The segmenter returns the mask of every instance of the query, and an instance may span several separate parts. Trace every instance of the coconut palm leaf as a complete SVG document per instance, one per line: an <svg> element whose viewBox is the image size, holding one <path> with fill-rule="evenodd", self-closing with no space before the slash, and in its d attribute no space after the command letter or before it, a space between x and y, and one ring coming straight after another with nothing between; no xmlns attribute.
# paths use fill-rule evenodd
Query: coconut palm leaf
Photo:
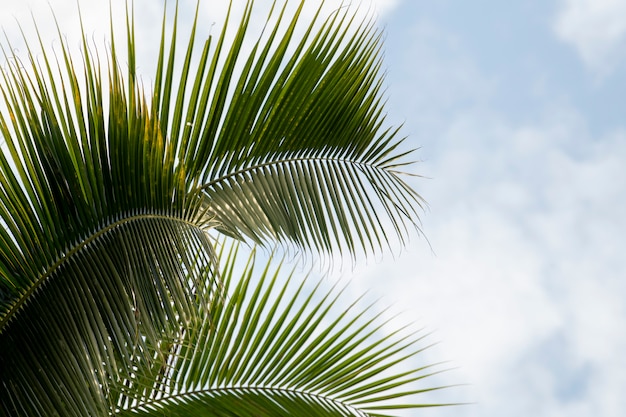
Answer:
<svg viewBox="0 0 626 417"><path fill-rule="evenodd" d="M288 239L300 245L330 250L335 243L352 251L359 247L374 248L388 239L380 213L385 213L398 235L402 237L405 222L413 223L418 196L397 176L396 169L400 163L395 130L380 130L384 121L379 95L378 63L379 35L366 23L349 35L348 13L338 11L314 33L315 20L298 43L292 38L304 2L283 31L283 8L267 40L260 39L237 78L233 73L239 61L253 5L249 2L230 50L225 49L226 27L212 50L210 37L196 67L191 62L197 22L193 26L179 84L174 85L176 25L167 52L165 24L153 98L146 99L136 76L132 15L128 22L128 71L124 75L116 63L120 61L113 41L106 83L98 56L90 53L85 39L82 71L77 68L65 44L58 56L49 57L40 38L42 54L29 50L29 61L6 69L1 90L9 111L0 117L0 127L10 158L0 155L0 214L6 227L0 233L4 249L0 255L4 300L0 313L3 326L39 284L53 266L87 240L124 218L140 215L158 215L196 222L211 217L220 230L259 241ZM192 90L186 91L189 74L195 74ZM286 54L294 42L295 53Z"/></svg>
<svg viewBox="0 0 626 417"><path fill-rule="evenodd" d="M320 283L311 289L306 281L296 284L269 260L261 272L255 271L254 251L242 272L237 269L237 247L227 246L221 275L227 298L214 297L210 308L199 311L196 321L171 343L165 373L152 367L144 370L149 375L137 375L120 402L119 416L141 415L196 416L363 416L384 415L397 409L418 407L410 402L411 398L437 388L416 388L415 383L435 373L431 366L412 368L411 359L425 348L420 333L401 336L401 330L383 336L380 329L385 323L380 316L370 314L369 308L360 309L358 301L347 303L341 289L322 290Z"/></svg>
<svg viewBox="0 0 626 417"><path fill-rule="evenodd" d="M2 50L8 62L0 77L0 93L7 111L0 112L0 133L4 141L0 166L0 416L100 416L156 410L146 399L169 398L157 405L169 409L177 404L190 413L211 399L190 385L198 375L221 383L245 381L262 372L239 368L238 374L203 370L205 356L231 360L232 351L214 347L224 335L249 344L251 335L263 335L270 323L255 319L244 334L238 330L243 302L234 290L233 303L225 301L211 229L256 243L291 242L299 247L319 251L373 251L387 243L393 233L403 240L416 221L421 199L397 174L407 162L396 130L386 126L380 91L380 35L370 22L360 22L342 8L325 20L318 15L296 35L302 20L303 1L292 16L286 16L286 6L273 9L250 54L244 54L253 4L249 1L232 38L228 37L231 15L218 37L208 37L197 59L195 53L199 17L197 13L179 66L177 17L170 32L165 14L152 92L146 93L137 73L133 10L127 9L125 55L111 26L111 44L103 60L83 35L81 63L64 42L55 53L48 52L42 34L22 57L14 56L9 38ZM307 392L296 395L276 388L276 398L261 390L242 388L222 393L215 410L231 415L234 398L244 397L250 402L241 409L278 410L276 401L342 415L353 406L375 411L380 387L392 390L402 378L367 387L356 374L337 374L343 382L321 396ZM282 380L316 393L332 380L323 372L320 380L306 379L308 368L270 380L277 388ZM344 363L370 351L348 349L350 328L340 343L321 352L325 364ZM268 349L281 349L278 344L236 353L237 357L267 366ZM390 343L366 366L374 371L398 345ZM364 387L360 393L348 390L350 384ZM249 311L263 312L262 306L252 303ZM189 393L181 403L175 393Z"/></svg>
<svg viewBox="0 0 626 417"><path fill-rule="evenodd" d="M213 55L207 42L196 71L185 72L179 84L172 86L172 68L163 43L155 98L163 97L157 110L164 124L170 121L171 137L178 139L179 159L187 162L187 173L205 194L208 206L223 230L235 236L246 236L258 243L279 240L293 241L300 247L327 250L340 249L372 251L389 241L383 223L400 238L406 237L407 226L414 227L422 199L398 177L397 169L406 163L397 130L386 127L380 92L380 34L370 22L358 23L348 9L337 10L325 21L318 16L303 29L304 35L296 38L304 1L292 17L286 16L286 7L269 16L265 35L256 40L250 53L243 55L253 4L248 3L231 45L226 47L227 24L217 40ZM173 87L178 91L176 106L168 97ZM174 31L169 57L173 53L176 35ZM191 48L185 57L190 64ZM163 67L168 76L162 77Z"/></svg>

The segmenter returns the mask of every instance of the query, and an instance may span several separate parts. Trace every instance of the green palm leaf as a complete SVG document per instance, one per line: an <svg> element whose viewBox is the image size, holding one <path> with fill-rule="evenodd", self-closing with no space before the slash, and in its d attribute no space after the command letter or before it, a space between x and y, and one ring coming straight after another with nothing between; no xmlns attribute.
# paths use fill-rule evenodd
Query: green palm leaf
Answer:
<svg viewBox="0 0 626 417"><path fill-rule="evenodd" d="M416 407L403 401L434 388L416 389L413 383L432 375L431 367L411 368L410 359L424 349L414 335L401 337L398 331L382 337L380 330L384 323L381 317L368 314L369 309L359 310L357 302L346 304L341 289L323 291L319 285L309 291L304 282L294 285L289 278L282 284L280 267L271 267L271 259L260 274L255 271L254 253L243 271L237 271L236 248L231 247L227 256L220 256L225 260L222 273L226 298L214 297L210 308L199 311L197 321L172 342L171 357L164 362L170 367L158 375L141 376L128 392L118 415L160 415L177 416L200 415L225 416L325 416L381 415L389 410ZM147 386L138 381L150 381Z"/></svg>
<svg viewBox="0 0 626 417"><path fill-rule="evenodd" d="M211 295L208 284L217 285L212 243L204 232L184 222L150 216L139 216L134 219L127 219L84 245L66 260L58 264L21 309L5 327L0 340L0 379L2 383L1 409L8 415L108 415L111 401L118 389L117 384L144 362L152 364L159 358L151 356L152 349L177 334L186 323L194 320L199 305L206 306Z"/></svg>
<svg viewBox="0 0 626 417"><path fill-rule="evenodd" d="M382 82L379 76L380 35L368 21L349 31L354 18L347 9L335 11L329 19L320 23L317 16L304 31L304 37L294 38L304 1L294 15L288 20L283 9L278 11L274 22L268 17L268 35L257 40L249 54L242 56L242 48L247 38L252 5L248 4L230 48L225 47L226 27L217 41L213 56L207 43L200 59L191 90L187 92L187 73L175 87L178 91L177 105L170 108L171 75L158 85L155 99L164 94L158 110L164 120L173 120L171 136L179 138L179 158L188 162L187 175L197 181L208 199L207 203L224 231L236 236L246 236L259 243L287 239L302 247L328 250L345 248L352 252L359 249L374 250L389 241L383 225L389 223L397 236L403 239L416 224L421 198L401 180L396 170L406 163L397 130L386 128L380 93ZM163 51L159 68L165 68ZM234 72L239 64L243 68L239 74ZM180 99L188 92L190 101Z"/></svg>
<svg viewBox="0 0 626 417"><path fill-rule="evenodd" d="M125 217L146 213L198 220L200 212L213 218L221 230L258 241L291 240L302 246L323 249L369 247L373 249L388 240L380 213L384 213L399 236L404 236L406 222L414 225L419 198L397 175L395 170L403 154L393 154L399 145L393 130L380 131L384 119L378 95L378 35L366 24L347 36L348 12L336 12L315 36L311 26L291 56L287 54L303 3L284 31L281 13L265 47L258 43L237 79L232 73L239 60L252 7L249 3L230 50L224 49L226 28L212 50L209 38L195 71L190 67L196 30L194 24L179 86L172 84L175 61L176 27L173 34L167 62L165 27L152 102L146 100L136 80L132 19L128 23L129 69L125 77L114 63L108 70L108 107L104 106L103 73L97 60L85 53L83 82L65 45L61 51L61 68L55 69L54 61L43 52L43 64L37 63L35 51L29 51L30 68L26 64L12 67L4 73L4 86L0 87L9 109L8 117L0 116L0 128L12 159L1 158L0 215L6 225L0 236L4 249L0 255L3 301L0 312L4 324L42 280L41 275L85 239ZM193 88L187 92L188 74L195 74ZM110 62L119 62L113 42Z"/></svg>
<svg viewBox="0 0 626 417"><path fill-rule="evenodd" d="M0 215L6 228L0 231L0 291L0 330L42 281L46 271L78 247L76 243L88 239L118 221L141 213L167 216L196 222L210 217L218 229L235 236L248 236L258 243L287 239L301 246L322 249L374 249L388 241L387 222L400 238L405 237L407 223L415 225L420 197L399 178L395 169L403 163L395 130L381 130L384 121L379 95L378 62L379 36L366 24L348 36L348 12L336 12L314 36L313 22L289 59L286 50L295 42L292 37L304 2L282 33L282 11L264 48L258 43L237 79L233 72L240 58L252 6L250 2L230 49L225 53L226 27L213 49L209 38L194 72L191 63L196 27L194 23L179 85L174 85L176 26L167 53L165 27L152 101L146 100L136 80L132 18L128 21L128 69L126 78L115 63L109 66L106 84L97 57L84 53L82 82L66 45L61 48L61 67L43 51L43 64L38 63L35 51L29 50L30 67L26 63L8 68L0 90L10 111L0 117L0 128L11 158L0 155ZM119 62L114 42L109 62ZM190 73L195 75L191 91L186 90ZM105 99L104 84L110 85ZM86 39L82 48L89 50Z"/></svg>
<svg viewBox="0 0 626 417"><path fill-rule="evenodd" d="M297 409L331 415L349 415L359 409L374 415L390 400L410 393L396 390L422 374L376 379L408 351L410 343L387 338L369 344L370 327L332 319L329 333L311 325L329 319L330 297L318 303L308 294L302 307L275 288L283 288L265 275L249 300L251 267L237 283L232 256L223 264L222 279L210 229L256 243L291 242L300 248L324 252L339 250L372 252L387 244L394 234L402 241L416 224L421 199L397 173L407 163L397 130L385 126L379 73L380 35L370 22L360 23L344 8L324 20L318 15L304 27L304 36L294 35L302 22L303 1L292 16L276 6L251 53L244 56L253 4L249 1L232 40L227 35L231 17L218 37L209 37L196 58L197 15L182 56L178 51L177 17L168 36L168 19L164 16L155 83L150 94L145 92L136 71L133 10L127 12L126 56L121 57L113 29L106 59L93 52L83 34L82 61L77 63L65 42L55 54L47 52L43 34L22 58L13 56L10 41L2 48L6 59L17 64L7 66L0 77L0 92L7 111L0 113L0 133L5 141L0 164L0 416L100 416L168 411L173 416L203 410L219 415L280 415ZM308 314L306 322L293 321Z"/></svg>

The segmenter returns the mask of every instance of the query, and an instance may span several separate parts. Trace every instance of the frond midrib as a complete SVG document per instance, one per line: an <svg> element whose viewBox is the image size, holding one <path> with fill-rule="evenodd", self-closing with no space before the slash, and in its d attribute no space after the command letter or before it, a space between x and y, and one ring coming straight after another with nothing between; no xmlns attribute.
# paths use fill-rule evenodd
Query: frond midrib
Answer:
<svg viewBox="0 0 626 417"><path fill-rule="evenodd" d="M140 220L151 219L158 219L176 221L194 227L199 227L198 225L184 218L165 214L152 213L131 215L112 222L95 231L95 232L72 247L64 253L59 255L56 261L47 268L20 296L13 304L9 310L0 318L0 335L5 329L14 317L16 316L27 301L36 291L40 287L46 282L57 269L91 243L108 232L116 228L125 224Z"/></svg>
<svg viewBox="0 0 626 417"><path fill-rule="evenodd" d="M273 393L284 393L293 394L315 398L341 406L343 408L347 408L352 410L358 415L363 415L363 412L353 405L342 401L336 398L326 396L320 393L313 392L295 388L289 388L272 386L256 385L239 385L233 385L225 387L191 390L174 394L167 395L160 398L149 401L140 401L134 406L123 409L118 409L111 416L136 411L151 405L158 407L159 402L167 405L177 399L183 399L187 396L192 396L218 394L213 397L223 394L245 391L252 392L266 392L271 395Z"/></svg>
<svg viewBox="0 0 626 417"><path fill-rule="evenodd" d="M333 163L348 164L356 166L363 166L383 171L395 176L400 172L396 171L389 171L385 169L385 167L378 164L373 164L366 161L355 159L336 157L329 157L317 156L315 157L302 157L278 159L251 165L223 175L208 182L200 186L200 190L206 190L230 178L234 178L248 172L253 172L266 167L284 165L288 165L305 162L328 162Z"/></svg>

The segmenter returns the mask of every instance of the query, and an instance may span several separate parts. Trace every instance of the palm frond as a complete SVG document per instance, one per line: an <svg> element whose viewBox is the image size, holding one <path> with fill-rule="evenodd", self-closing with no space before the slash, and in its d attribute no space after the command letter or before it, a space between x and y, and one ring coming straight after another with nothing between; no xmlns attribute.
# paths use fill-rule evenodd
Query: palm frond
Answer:
<svg viewBox="0 0 626 417"><path fill-rule="evenodd" d="M292 16L287 15L285 2L267 17L265 30L254 43L251 52L242 52L250 36L249 25L253 7L249 1L229 47L227 41L230 15L214 46L206 41L195 73L187 71L194 43L195 23L185 58L185 71L179 83L173 86L175 30L168 54L162 41L154 99L163 121L171 120L171 136L177 139L180 160L185 161L187 176L207 195L207 203L224 231L233 236L245 236L258 243L290 241L301 247L327 251L338 249L375 251L395 237L404 240L412 229L419 229L420 196L404 183L398 171L410 162L402 148L398 130L386 126L381 90L380 63L381 35L370 21L361 22L347 9L336 10L324 21L320 11L307 25L302 21L303 0ZM176 105L172 105L168 94L173 88L178 91ZM233 197L243 192L241 200Z"/></svg>
<svg viewBox="0 0 626 417"><path fill-rule="evenodd" d="M193 415L236 416L372 416L404 408L416 408L421 405L405 401L439 387L416 388L414 384L438 372L434 365L413 368L412 359L427 347L422 345L424 336L417 333L402 336L402 330L383 335L381 329L386 323L381 317L359 307L359 300L347 303L341 289L336 286L325 292L319 283L311 289L306 280L296 284L282 278L281 266L269 259L260 272L253 251L242 272L237 266L244 264L237 258L237 246L227 246L222 249L228 253L219 257L224 260L221 274L227 298L214 297L210 308L199 312L197 321L172 342L171 356L167 363L168 369L157 379L154 374L138 379L129 389L116 416L147 415L189 416ZM139 380L153 382L143 386Z"/></svg>
<svg viewBox="0 0 626 417"><path fill-rule="evenodd" d="M8 109L8 116L0 114L0 129L10 156L0 155L0 217L4 226L0 232L0 288L4 296L0 303L0 334L13 316L51 275L51 271L95 237L125 219L152 215L184 220L191 218L201 200L191 197L172 162L174 156L168 156L165 141L156 121L149 113L142 97L133 84L126 91L122 75L114 63L109 72L108 112L105 112L102 70L86 52L84 56L84 78L82 84L67 47L63 45L58 58L28 50L29 63L9 67L3 74L3 83L0 88ZM114 62L118 59L113 50L110 60Z"/></svg>
<svg viewBox="0 0 626 417"><path fill-rule="evenodd" d="M0 231L0 331L14 305L23 303L24 295L33 292L43 273L74 249L78 243L119 219L139 213L149 213L187 219L213 218L221 230L232 236L246 236L256 242L291 241L304 248L373 251L387 243L393 234L405 239L410 228L417 227L420 196L403 182L396 171L405 161L396 130L386 128L380 93L380 35L369 21L357 25L349 11L336 11L325 21L314 18L299 41L295 35L304 5L302 1L291 19L285 17L286 6L268 18L268 37L260 37L248 58L241 56L254 3L249 1L230 47L226 47L228 21L215 43L207 39L196 67L193 61L197 19L192 26L179 82L175 82L177 27L168 38L164 21L153 96L147 100L136 76L133 12L127 14L128 71L120 70L114 33L106 72L84 39L82 68L76 65L65 43L55 57L46 52L40 36L40 51L28 48L28 61L6 68L0 90L9 112L0 116L0 129L10 156L0 155L0 217L5 227Z"/></svg>
<svg viewBox="0 0 626 417"><path fill-rule="evenodd" d="M408 161L397 129L386 127L381 90L380 33L345 10L338 10L325 20L320 13L296 35L303 21L304 0L290 17L286 6L273 8L250 54L242 53L248 40L253 1L249 1L230 40L231 14L219 36L207 38L196 60L196 42L200 16L196 13L179 70L177 14L171 34L164 14L155 84L149 95L138 80L132 6L126 10L125 57L111 23L111 44L103 61L91 48L83 27L82 61L77 63L66 42L54 53L48 52L41 33L22 58L14 57L10 39L3 48L4 57L11 62L0 74L0 93L7 111L0 113L0 132L5 144L0 159L0 416L104 416L167 410L177 416L204 408L223 415L265 409L268 415L314 409L320 415L376 414L393 400L413 393L408 389L396 391L429 373L425 369L383 377L390 367L413 355L410 341L386 336L371 343L377 324L331 317L335 293L290 297L268 269L255 287L251 265L237 283L234 253L227 257L221 283L210 228L259 243L286 241L313 250L375 251L396 235L402 240L417 225L421 197L403 182L398 172ZM222 284L233 291L225 301Z"/></svg>
<svg viewBox="0 0 626 417"><path fill-rule="evenodd" d="M194 320L198 310L207 307L210 298L220 292L212 243L205 232L193 225L168 218L144 215L125 220L108 228L60 262L43 277L43 281L29 297L27 305L12 313L0 339L0 409L7 415L60 415L64 416L107 415L118 390L118 382L123 380L142 364L158 363L159 355L152 356L154 346L159 346L179 333L181 327Z"/></svg>

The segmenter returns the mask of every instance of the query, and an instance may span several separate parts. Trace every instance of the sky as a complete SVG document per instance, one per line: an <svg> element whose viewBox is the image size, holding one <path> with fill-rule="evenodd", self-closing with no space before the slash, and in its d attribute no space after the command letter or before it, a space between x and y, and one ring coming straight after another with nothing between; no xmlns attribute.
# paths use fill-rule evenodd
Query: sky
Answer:
<svg viewBox="0 0 626 417"><path fill-rule="evenodd" d="M429 204L421 219L425 237L416 236L401 254L374 259L343 272L356 292L368 290L401 313L400 320L414 321L433 333L429 338L439 343L427 351L425 361L449 360L452 370L435 378L443 384L468 384L441 392L433 399L473 402L468 406L422 410L409 416L448 417L454 416L619 417L626 406L626 257L621 252L626 246L626 97L626 0L556 0L466 1L381 0L363 2L363 10L374 10L385 35L384 61L388 119L401 124L418 161L410 170L424 177L409 180ZM17 52L22 47L15 20L28 27L30 10L34 11L43 34L53 29L45 0L29 0L3 5L0 22ZM160 22L161 1L136 0L138 38L152 46L155 22ZM68 39L77 34L75 0L49 0ZM81 0L85 22L96 39L107 33L106 8ZM202 12L220 19L226 2L202 1ZM141 53L147 74L154 50L147 46ZM195 2L180 0L186 11ZM235 0L236 9L244 2Z"/></svg>

